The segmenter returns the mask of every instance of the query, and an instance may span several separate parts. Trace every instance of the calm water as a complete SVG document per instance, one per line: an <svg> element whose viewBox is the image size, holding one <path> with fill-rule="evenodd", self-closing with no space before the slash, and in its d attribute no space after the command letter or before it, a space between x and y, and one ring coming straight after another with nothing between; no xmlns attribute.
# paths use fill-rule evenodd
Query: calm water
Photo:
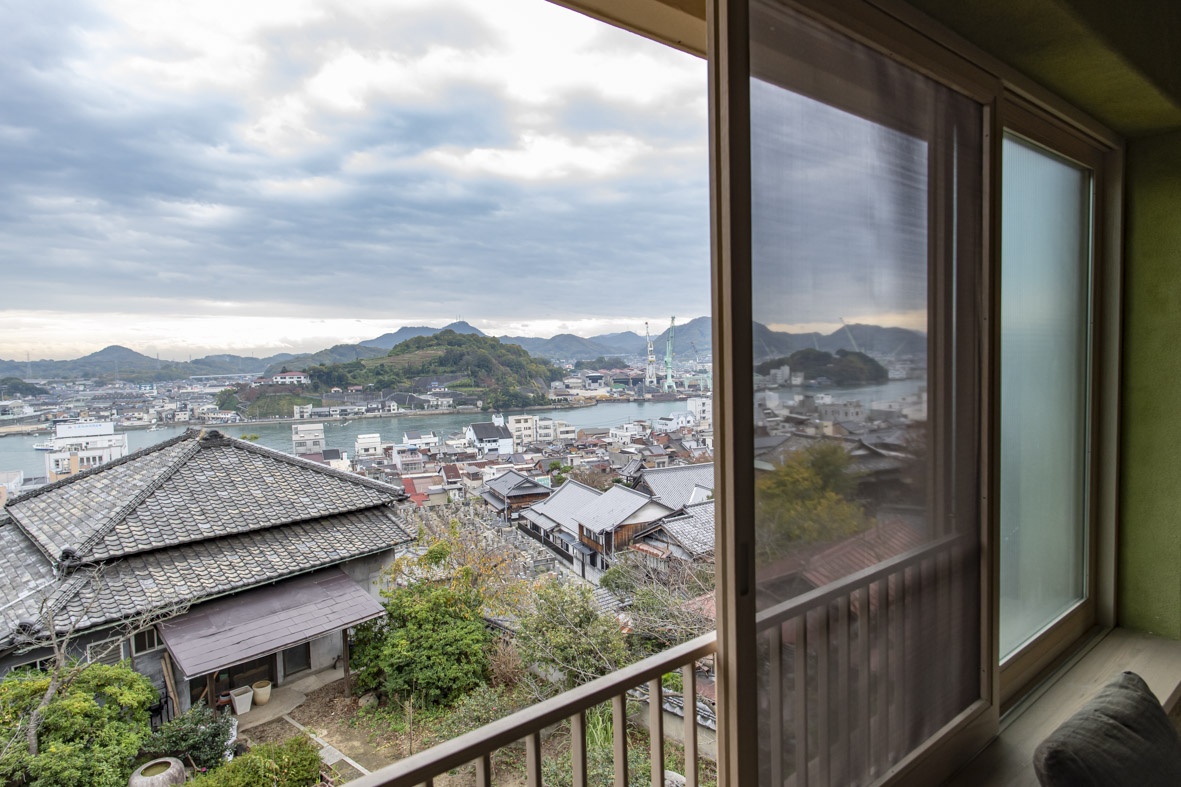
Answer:
<svg viewBox="0 0 1181 787"><path fill-rule="evenodd" d="M464 413L420 416L398 415L342 421L324 421L327 447L344 450L352 456L355 438L360 434L379 433L384 441L400 442L405 430L433 431L442 436L462 432L471 422L491 420L489 414ZM536 411L529 413L565 421L576 427L610 427L638 419L653 420L671 412L684 409L684 402L622 402L599 404L593 407ZM46 440L45 435L0 437L0 470L23 470L27 478L44 476L44 454L33 449L32 444ZM859 399L867 404L871 401L894 399L914 393L924 382L909 380L856 388L813 388L781 389L784 399L795 393L830 393L841 399ZM291 452L291 421L269 424L221 425L214 427L233 437L258 433L258 443L280 451ZM153 431L142 429L128 430L129 451L139 450L182 433L186 427L176 426Z"/></svg>

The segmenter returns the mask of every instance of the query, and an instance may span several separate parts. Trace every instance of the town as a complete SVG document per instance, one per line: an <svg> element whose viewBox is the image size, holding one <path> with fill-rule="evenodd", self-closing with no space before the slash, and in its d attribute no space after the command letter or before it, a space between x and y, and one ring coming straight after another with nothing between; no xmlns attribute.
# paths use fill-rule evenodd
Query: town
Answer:
<svg viewBox="0 0 1181 787"><path fill-rule="evenodd" d="M20 467L0 470L1 534L10 565L0 670L93 663L126 664L153 685L159 699L148 708L152 729L192 723L210 708L235 711L236 729L253 744L276 728L293 735L288 710L319 725L320 700L373 704L409 700L459 713L491 691L503 714L634 660L714 630L714 401L709 357L675 354L673 318L661 361L650 333L640 355L572 361L532 359L524 350L450 329L404 340L379 357L342 363L282 363L264 373L200 374L177 380L7 379L0 414L0 461ZM912 478L927 416L924 357L912 335L890 335L890 351L874 328L845 328L825 340L764 361L754 369L758 517L766 542L759 556L761 605L777 604L915 547L929 537ZM412 663L388 662L388 639L408 635L396 612L406 604L454 618L434 633L450 638L473 624L480 666L463 681L423 690ZM717 711L712 659L694 663L693 701L670 690L661 703L672 718L691 718L705 736L698 769L708 773ZM362 746L348 754L326 744L319 757L337 773L362 773L390 762ZM63 643L46 637L45 603L81 623ZM556 654L550 637L563 632L592 640L590 649ZM512 679L497 678L494 666L507 658ZM774 486L790 477L788 500Z"/></svg>

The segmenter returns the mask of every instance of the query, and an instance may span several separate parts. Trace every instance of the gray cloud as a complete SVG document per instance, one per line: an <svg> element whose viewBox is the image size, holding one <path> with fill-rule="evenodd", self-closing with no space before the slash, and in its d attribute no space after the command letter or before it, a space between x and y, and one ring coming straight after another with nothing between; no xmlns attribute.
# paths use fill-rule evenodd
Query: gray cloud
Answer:
<svg viewBox="0 0 1181 787"><path fill-rule="evenodd" d="M98 3L5 4L0 16L0 248L6 292L19 293L20 308L64 311L199 314L209 300L249 303L258 314L414 319L459 314L488 320L607 317L649 313L655 296L684 313L708 313L708 226L703 63L604 26L586 58L647 57L667 73L684 73L673 89L643 101L582 83L538 97L518 95L519 84L490 82L485 73L450 73L447 61L423 78L430 92L378 81L363 94L363 109L350 108L341 93L313 94L307 86L335 59L350 51L380 68L421 59L440 46L464 58L500 47L497 32L460 5L384 11L370 19L331 3L314 25L265 27L248 39L255 65L237 84L224 84L223 74L172 73L200 51L172 51L158 41L140 42ZM530 132L555 141L557 176L512 176L513 163L537 161L518 150ZM102 49L112 41L128 51Z"/></svg>

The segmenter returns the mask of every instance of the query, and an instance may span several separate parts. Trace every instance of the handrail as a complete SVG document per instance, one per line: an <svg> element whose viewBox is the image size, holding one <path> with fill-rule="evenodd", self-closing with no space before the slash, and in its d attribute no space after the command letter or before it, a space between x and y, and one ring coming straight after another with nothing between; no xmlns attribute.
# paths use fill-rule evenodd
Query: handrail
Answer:
<svg viewBox="0 0 1181 787"><path fill-rule="evenodd" d="M968 542L971 536L967 534L953 534L920 546L826 585L782 602L756 614L756 629L762 631L796 618L804 612L835 601L847 595L851 587L864 586L897 573L921 562L932 554L940 552L959 541Z"/></svg>
<svg viewBox="0 0 1181 787"><path fill-rule="evenodd" d="M465 765L505 746L539 733L545 728L620 695L637 685L660 677L673 670L716 652L716 632L711 632L632 664L453 739L446 741L351 782L351 787L413 787L451 769Z"/></svg>

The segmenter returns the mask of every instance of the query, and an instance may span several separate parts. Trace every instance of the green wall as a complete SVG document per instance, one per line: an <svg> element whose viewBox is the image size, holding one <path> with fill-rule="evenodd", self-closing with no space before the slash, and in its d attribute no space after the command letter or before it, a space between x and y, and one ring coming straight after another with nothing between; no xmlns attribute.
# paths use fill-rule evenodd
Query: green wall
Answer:
<svg viewBox="0 0 1181 787"><path fill-rule="evenodd" d="M1124 371L1123 396L1119 584L1119 624L1181 640L1181 131L1129 141L1127 151Z"/></svg>

